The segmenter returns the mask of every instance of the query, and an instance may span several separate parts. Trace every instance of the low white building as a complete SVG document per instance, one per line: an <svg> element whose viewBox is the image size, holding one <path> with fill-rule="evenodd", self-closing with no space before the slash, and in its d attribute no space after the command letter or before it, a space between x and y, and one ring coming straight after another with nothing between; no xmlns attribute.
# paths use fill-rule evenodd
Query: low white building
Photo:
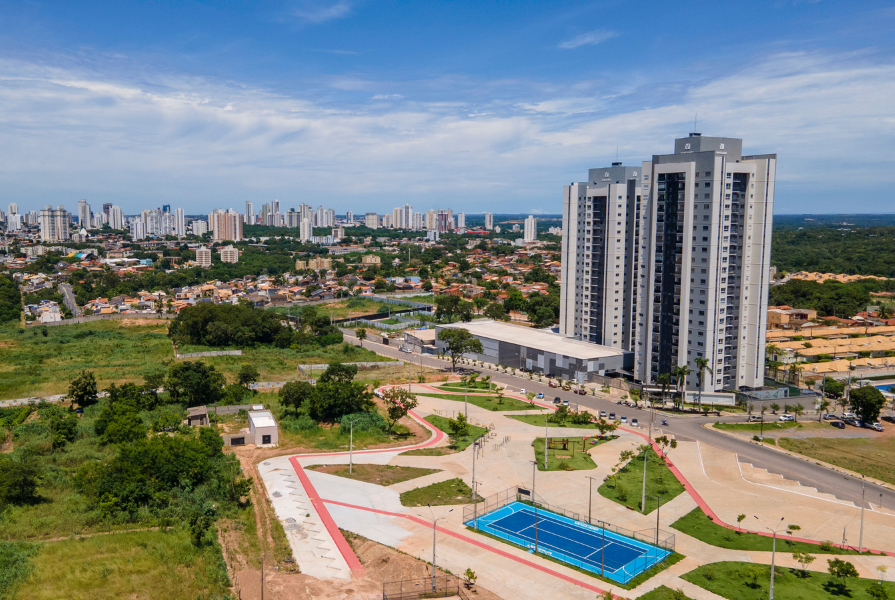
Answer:
<svg viewBox="0 0 895 600"><path fill-rule="evenodd" d="M249 443L253 443L257 446L269 446L278 444L278 430L276 422L270 411L266 410L249 411L248 416L250 435L250 439Z"/></svg>

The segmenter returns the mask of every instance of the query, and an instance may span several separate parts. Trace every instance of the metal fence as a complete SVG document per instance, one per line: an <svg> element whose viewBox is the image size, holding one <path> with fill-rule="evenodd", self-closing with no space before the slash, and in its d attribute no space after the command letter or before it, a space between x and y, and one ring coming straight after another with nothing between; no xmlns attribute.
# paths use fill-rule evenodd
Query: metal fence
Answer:
<svg viewBox="0 0 895 600"><path fill-rule="evenodd" d="M204 352L182 353L176 353L176 358L193 358L204 357L227 356L242 356L242 350L228 350L226 351L212 351Z"/></svg>
<svg viewBox="0 0 895 600"><path fill-rule="evenodd" d="M432 577L396 581L383 583L382 600L410 600L459 597L464 600L469 600L469 596L464 588L464 584L457 576L447 574L436 576L434 582Z"/></svg>

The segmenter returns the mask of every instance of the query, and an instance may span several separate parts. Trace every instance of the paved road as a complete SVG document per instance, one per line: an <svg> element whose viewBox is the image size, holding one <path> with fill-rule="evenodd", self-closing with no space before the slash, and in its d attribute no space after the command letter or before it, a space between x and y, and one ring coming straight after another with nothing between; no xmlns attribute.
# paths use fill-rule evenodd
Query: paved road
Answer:
<svg viewBox="0 0 895 600"><path fill-rule="evenodd" d="M66 283L59 283L58 288L63 295L64 299L64 303L70 310L74 318L82 316L80 309L77 305L73 291L70 284Z"/></svg>
<svg viewBox="0 0 895 600"><path fill-rule="evenodd" d="M667 419L669 424L661 429L674 434L677 439L684 441L698 440L701 445L711 445L737 454L741 462L746 462L818 490L860 505L862 495L861 481L790 455L715 431L703 428L703 424L718 421L741 421L742 417L731 417L719 419L715 417L680 416ZM611 411L629 418L637 418L642 425L649 422L650 411L620 406L611 401L591 396L582 396L556 389L526 378L492 371L482 371L492 376L492 381L508 385L513 389L524 388L529 391L543 392L547 398L560 397L568 400L573 408L576 403L591 409ZM436 368L444 368L446 362L429 356L403 353L396 347L384 346L369 339L364 342L364 346L382 355L404 360L410 359L415 364ZM895 491L868 483L865 498L868 502L879 503L881 493L883 507L895 508ZM357 345L358 340L347 334L345 339ZM661 423L662 417L657 417L656 423Z"/></svg>

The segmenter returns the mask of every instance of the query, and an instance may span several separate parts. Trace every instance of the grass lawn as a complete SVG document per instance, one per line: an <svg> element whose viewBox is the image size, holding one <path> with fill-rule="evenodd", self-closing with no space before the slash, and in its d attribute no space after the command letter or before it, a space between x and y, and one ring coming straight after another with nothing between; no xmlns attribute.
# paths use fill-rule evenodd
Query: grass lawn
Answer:
<svg viewBox="0 0 895 600"><path fill-rule="evenodd" d="M387 486L438 472L438 469L433 469L399 466L368 464L357 464L353 466L353 473L349 473L349 467L345 465L314 465L306 467L307 469L330 474L350 479L372 483L383 486Z"/></svg>
<svg viewBox="0 0 895 600"><path fill-rule="evenodd" d="M400 310L412 307L404 305L395 305L366 298L353 298L338 301L311 305L319 315L325 315L337 319L357 317L388 312L390 308L394 310ZM292 307L276 307L269 310L284 314L298 315L304 306L297 305Z"/></svg>
<svg viewBox="0 0 895 600"><path fill-rule="evenodd" d="M590 470L598 466L585 450L595 446L587 442L583 442L581 437L570 437L568 449L549 449L547 472L548 471ZM535 457L539 471L544 471L544 438L536 438L533 443ZM558 442L564 438L551 437L552 442ZM610 437L597 444L609 441Z"/></svg>
<svg viewBox="0 0 895 600"><path fill-rule="evenodd" d="M21 585L15 598L19 600L48 600L62 598L90 598L94 600L108 600L122 598L157 599L180 598L217 598L229 593L229 582L225 564L218 545L199 549L192 546L188 532L178 531L146 531L43 543L33 558L31 574Z"/></svg>
<svg viewBox="0 0 895 600"><path fill-rule="evenodd" d="M726 549L771 552L773 540L767 537L749 533L737 533L713 522L699 507L674 522L671 527L708 544ZM859 554L855 551L840 549L832 546L826 550L817 545L788 540L785 535L778 537L777 550L785 553L800 552L834 554ZM751 518L743 522L744 528L755 529L756 521ZM792 524L798 524L797 520L793 520Z"/></svg>
<svg viewBox="0 0 895 600"><path fill-rule="evenodd" d="M645 455L641 452L613 477L598 488L598 492L604 497L639 511L641 502L643 481L643 460ZM678 481L654 450L650 449L647 462L646 503L646 513L652 512L658 505L657 493L662 496L661 501L663 505L685 491L683 485Z"/></svg>
<svg viewBox="0 0 895 600"><path fill-rule="evenodd" d="M778 445L784 449L857 472L895 485L895 471L891 468L895 459L895 437L882 437L883 434L877 434L873 437L844 439L840 438L810 438L798 439L782 438L778 440Z"/></svg>
<svg viewBox="0 0 895 600"><path fill-rule="evenodd" d="M488 395L468 394L468 403L492 411L511 411L534 410L545 410L528 402L508 397L504 397L502 402L498 403L497 396L493 395ZM418 392L418 395L432 398L462 402L464 402L464 394L439 394L427 392Z"/></svg>
<svg viewBox="0 0 895 600"><path fill-rule="evenodd" d="M489 392L496 391L497 385L493 383L486 383L481 381L477 381L473 384L469 384L466 388L470 391L485 390ZM464 391L464 384L461 382L452 382L448 383L444 383L438 387L452 391L457 391L461 392Z"/></svg>
<svg viewBox="0 0 895 600"><path fill-rule="evenodd" d="M685 580L723 597L733 600L765 600L769 593L770 566L739 562L719 562L702 566L681 576ZM828 573L809 572L804 579L798 569L782 568L778 567L775 571L775 597L791 600L816 600L828 598L871 598L867 591L871 587L880 586L878 580L873 579L853 578L840 581ZM885 582L881 586L887 593L889 598L895 597L895 583Z"/></svg>
<svg viewBox="0 0 895 600"><path fill-rule="evenodd" d="M449 448L459 452L465 449L471 444L480 436L488 431L486 428L480 427L473 425L469 425L468 434L457 439ZM449 435L450 431L449 423L450 419L436 415L429 415L424 419L434 426Z"/></svg>
<svg viewBox="0 0 895 600"><path fill-rule="evenodd" d="M693 600L685 594L684 594L682 590L675 590L662 585L647 593L639 596L637 600Z"/></svg>
<svg viewBox="0 0 895 600"><path fill-rule="evenodd" d="M759 432L762 430L761 423L716 423L712 426L717 429L728 431L742 431ZM800 429L804 427L801 423L792 422L764 421L763 431L766 433L790 429Z"/></svg>
<svg viewBox="0 0 895 600"><path fill-rule="evenodd" d="M443 456L456 453L457 451L447 447L435 447L433 448L423 448L405 451L401 455L408 456Z"/></svg>
<svg viewBox="0 0 895 600"><path fill-rule="evenodd" d="M458 478L448 480L401 493L400 500L402 505L410 507L432 505L451 505L471 503L472 492L471 488ZM477 501L483 501L480 496Z"/></svg>
<svg viewBox="0 0 895 600"><path fill-rule="evenodd" d="M531 425L543 427L544 425L545 414L508 415L509 418ZM596 429L596 424L592 423L577 425L572 423L571 420L566 420L562 425L551 421L549 424L550 427L576 429Z"/></svg>

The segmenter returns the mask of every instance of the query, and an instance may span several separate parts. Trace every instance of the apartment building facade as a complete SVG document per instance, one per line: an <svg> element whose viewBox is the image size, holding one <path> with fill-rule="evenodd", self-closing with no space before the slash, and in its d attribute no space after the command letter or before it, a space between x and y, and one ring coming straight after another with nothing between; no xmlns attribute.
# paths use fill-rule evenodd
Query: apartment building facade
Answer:
<svg viewBox="0 0 895 600"><path fill-rule="evenodd" d="M656 382L659 375L686 364L692 371L687 380L687 389L697 389L696 358L705 358L709 364L703 387L705 391L762 387L763 371L776 155L743 155L741 139L693 135L675 140L674 154L655 155L638 168L614 164L612 168L591 170L589 181L564 187L563 263L561 298L561 333L580 339L631 350L635 353L634 378L642 382Z"/></svg>

